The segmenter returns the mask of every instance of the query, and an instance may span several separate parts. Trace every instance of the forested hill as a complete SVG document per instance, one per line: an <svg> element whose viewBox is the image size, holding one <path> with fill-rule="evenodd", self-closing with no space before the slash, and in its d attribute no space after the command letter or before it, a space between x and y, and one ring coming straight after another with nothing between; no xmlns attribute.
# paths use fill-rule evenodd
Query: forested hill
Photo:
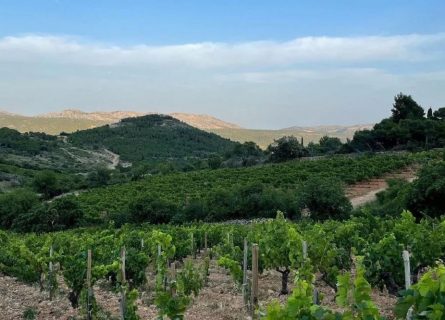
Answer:
<svg viewBox="0 0 445 320"><path fill-rule="evenodd" d="M121 122L92 129L80 131L69 135L69 142L75 145L83 147L102 148L106 148L115 153L119 154L122 160L133 162L143 161L172 160L196 158L204 158L214 154L220 154L233 149L236 143L212 133L209 133L193 127L170 116L162 115L148 115L140 117L123 119Z"/></svg>

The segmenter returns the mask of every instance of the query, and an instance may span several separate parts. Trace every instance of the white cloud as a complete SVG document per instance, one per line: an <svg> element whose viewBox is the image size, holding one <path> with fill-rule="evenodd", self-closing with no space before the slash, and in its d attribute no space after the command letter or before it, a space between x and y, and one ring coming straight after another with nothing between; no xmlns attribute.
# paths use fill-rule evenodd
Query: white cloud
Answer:
<svg viewBox="0 0 445 320"><path fill-rule="evenodd" d="M150 46L144 44L126 47L84 42L74 38L64 37L30 35L17 37L5 37L0 40L0 61L28 61L50 60L57 63L99 66L126 66L130 65L158 67L177 66L196 68L251 67L280 66L312 62L344 62L383 61L408 61L425 60L438 58L437 52L431 48L445 48L445 33L424 35L373 36L357 37L305 37L283 42L264 41L237 43L217 43L209 42L178 45Z"/></svg>
<svg viewBox="0 0 445 320"><path fill-rule="evenodd" d="M306 37L284 42L204 43L157 46L142 45L132 46L117 46L88 42L79 38L32 35L0 38L0 106L9 111L35 114L58 110L67 107L89 110L105 110L118 109L167 112L179 111L211 114L247 127L276 128L298 125L367 123L377 121L388 114L393 96L400 91L411 94L424 106L445 106L445 33L425 35L374 36L362 37Z"/></svg>

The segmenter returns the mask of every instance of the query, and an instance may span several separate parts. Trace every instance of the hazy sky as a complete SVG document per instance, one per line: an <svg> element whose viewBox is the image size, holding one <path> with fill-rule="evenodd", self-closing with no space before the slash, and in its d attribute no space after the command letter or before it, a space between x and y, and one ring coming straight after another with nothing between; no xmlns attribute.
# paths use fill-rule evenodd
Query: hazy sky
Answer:
<svg viewBox="0 0 445 320"><path fill-rule="evenodd" d="M372 123L388 115L394 95L399 92L411 94L424 107L445 107L445 1L382 1L299 1L223 0L219 1L167 0L160 1L64 0L0 0L0 109L16 113L35 114L72 108L88 111L122 110L205 113L252 128L279 128L296 125Z"/></svg>

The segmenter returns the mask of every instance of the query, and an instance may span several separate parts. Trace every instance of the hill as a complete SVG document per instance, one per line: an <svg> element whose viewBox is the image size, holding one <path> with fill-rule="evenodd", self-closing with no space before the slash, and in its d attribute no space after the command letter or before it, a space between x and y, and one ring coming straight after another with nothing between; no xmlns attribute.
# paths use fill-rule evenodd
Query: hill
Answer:
<svg viewBox="0 0 445 320"><path fill-rule="evenodd" d="M44 132L48 134L58 134L62 131L69 132L75 132L73 131L88 129L107 124L107 121L94 120L90 119L66 118L56 118L34 117L20 115L4 112L0 112L0 127L5 127L14 129L20 132Z"/></svg>
<svg viewBox="0 0 445 320"><path fill-rule="evenodd" d="M287 135L293 135L299 137L303 137L305 143L313 142L317 142L322 136L327 135L340 138L344 142L347 138L351 138L356 130L369 129L372 125L336 126L324 126L302 127L297 126L276 130L246 129L232 123L221 120L209 115L182 113L171 113L170 116L197 128L214 133L228 139L240 142L253 141L264 149L276 139L280 138ZM0 112L0 127L7 127L15 129L21 132L44 132L50 134L58 134L63 131L69 133L79 130L89 129L115 123L125 118L136 117L155 113L147 113L128 111L94 112L85 112L78 110L68 109L61 112L48 113L32 117Z"/></svg>
<svg viewBox="0 0 445 320"><path fill-rule="evenodd" d="M206 158L213 154L221 154L234 148L236 143L218 136L193 127L170 116L153 114L139 117L123 119L118 123L87 130L79 131L69 135L68 141L76 146L96 149L105 148L120 155L122 160L133 162L141 161L150 162L159 162L167 160L179 161L191 159L201 159Z"/></svg>
<svg viewBox="0 0 445 320"><path fill-rule="evenodd" d="M138 117L157 113L147 112L121 111L99 112L85 112L78 110L68 109L60 112L47 113L35 116L27 116L0 111L0 127L8 127L23 132L44 132L48 134L58 134L63 131L69 133L79 130L89 129L118 122L123 119L133 117ZM208 115L184 113L172 113L171 116L192 126L203 130L227 128L240 128L238 125L224 121Z"/></svg>

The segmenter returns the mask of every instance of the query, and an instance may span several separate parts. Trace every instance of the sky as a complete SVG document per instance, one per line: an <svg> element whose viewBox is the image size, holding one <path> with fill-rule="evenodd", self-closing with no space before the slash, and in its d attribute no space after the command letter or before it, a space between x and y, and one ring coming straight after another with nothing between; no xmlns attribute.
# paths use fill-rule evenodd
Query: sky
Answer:
<svg viewBox="0 0 445 320"><path fill-rule="evenodd" d="M174 0L153 1L119 0L0 0L0 110L32 115L72 108L87 111L103 111L122 110L164 112L185 112L209 114L248 128L277 129L296 125L303 126L335 124L342 125L373 123L389 115L393 97L400 92L411 94L423 107L445 107L445 0L306 1L262 0Z"/></svg>

